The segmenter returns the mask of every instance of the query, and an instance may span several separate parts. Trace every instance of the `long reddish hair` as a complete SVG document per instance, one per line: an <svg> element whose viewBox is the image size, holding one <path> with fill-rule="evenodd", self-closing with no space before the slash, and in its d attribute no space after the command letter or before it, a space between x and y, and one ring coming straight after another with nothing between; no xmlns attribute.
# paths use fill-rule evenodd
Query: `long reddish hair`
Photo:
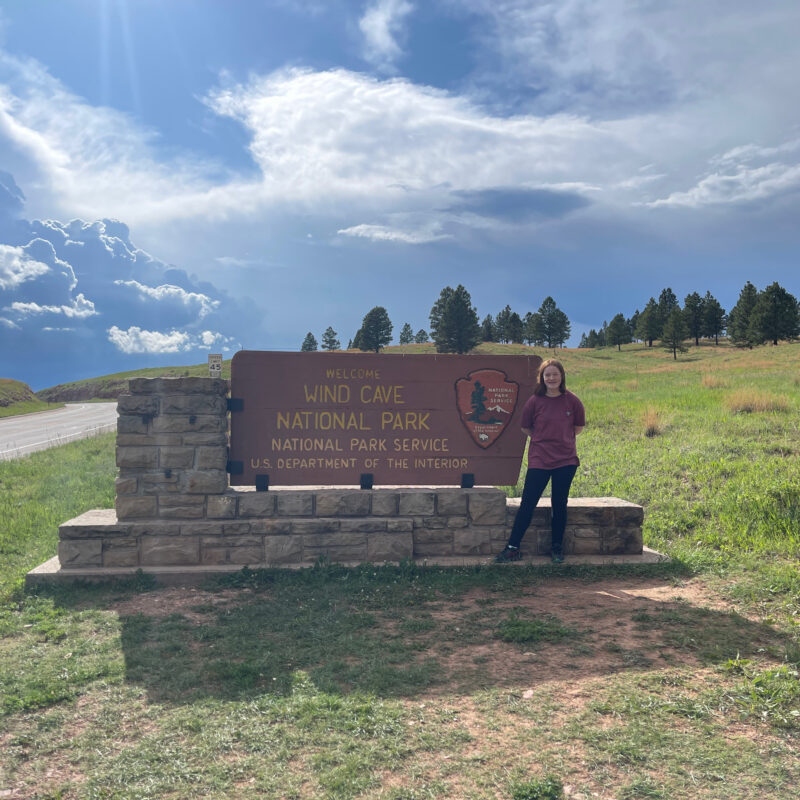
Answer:
<svg viewBox="0 0 800 800"><path fill-rule="evenodd" d="M561 362L556 359L548 359L540 365L537 375L537 383L533 393L538 396L542 396L546 395L547 389L543 378L543 374L546 368L553 366L559 370L561 375L561 382L559 386L559 390L562 395L566 392L566 377L565 370Z"/></svg>

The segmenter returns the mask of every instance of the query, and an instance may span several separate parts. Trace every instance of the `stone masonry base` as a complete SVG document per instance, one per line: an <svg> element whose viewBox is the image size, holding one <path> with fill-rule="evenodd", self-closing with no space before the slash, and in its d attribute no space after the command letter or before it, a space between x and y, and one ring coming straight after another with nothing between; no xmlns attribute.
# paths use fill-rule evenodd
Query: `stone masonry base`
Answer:
<svg viewBox="0 0 800 800"><path fill-rule="evenodd" d="M493 488L411 488L384 489L276 489L265 492L235 488L204 497L203 518L119 518L114 509L89 511L59 527L58 575L80 577L145 572L227 572L243 568L310 566L322 557L337 563L379 563L415 560L447 561L478 557L485 560L504 546L520 502ZM564 543L567 556L642 556L642 507L615 498L571 498ZM542 498L521 548L527 556L543 556L550 552L550 499Z"/></svg>

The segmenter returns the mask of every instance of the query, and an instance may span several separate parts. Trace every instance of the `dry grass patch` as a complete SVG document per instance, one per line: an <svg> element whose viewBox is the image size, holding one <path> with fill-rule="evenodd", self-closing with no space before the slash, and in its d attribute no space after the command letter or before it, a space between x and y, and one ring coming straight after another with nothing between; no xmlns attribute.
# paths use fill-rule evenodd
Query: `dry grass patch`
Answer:
<svg viewBox="0 0 800 800"><path fill-rule="evenodd" d="M788 411L790 406L789 398L785 395L779 395L751 388L743 388L729 395L724 401L727 408L734 413L751 413L784 412Z"/></svg>
<svg viewBox="0 0 800 800"><path fill-rule="evenodd" d="M641 417L641 422L644 433L646 437L653 437L659 435L662 431L663 427L663 423L660 411L653 406L648 406L643 411Z"/></svg>
<svg viewBox="0 0 800 800"><path fill-rule="evenodd" d="M705 388L710 389L727 388L728 382L718 375L711 373L703 373L701 380L701 385Z"/></svg>

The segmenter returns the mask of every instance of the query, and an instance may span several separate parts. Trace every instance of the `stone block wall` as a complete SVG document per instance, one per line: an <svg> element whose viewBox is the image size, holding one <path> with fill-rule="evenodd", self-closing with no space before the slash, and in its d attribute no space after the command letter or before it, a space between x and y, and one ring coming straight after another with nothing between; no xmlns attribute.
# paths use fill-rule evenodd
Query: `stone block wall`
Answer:
<svg viewBox="0 0 800 800"><path fill-rule="evenodd" d="M224 380L199 378L131 379L129 393L120 397L118 411L116 509L89 511L59 527L59 558L61 571L117 571L154 568L222 568L308 565L323 557L336 562L376 562L492 555L505 545L519 502L495 488L387 487L367 490L334 488L279 488L261 492L251 488L227 487L227 384ZM642 507L614 498L572 498L569 507L564 551L568 554L642 554ZM523 552L542 555L550 553L550 501L543 498L524 541Z"/></svg>
<svg viewBox="0 0 800 800"><path fill-rule="evenodd" d="M507 539L519 502L492 488L460 489L455 488L341 489L272 490L265 492L236 488L206 499L207 518L120 519L113 509L90 511L60 526L59 558L63 569L234 565L256 567L312 564L321 557L338 562L378 562L447 557L486 556L501 550ZM642 507L614 498L576 498L570 502L564 552L579 555L641 554L642 550ZM521 549L529 555L547 555L550 550L550 507L546 497L537 509Z"/></svg>
<svg viewBox="0 0 800 800"><path fill-rule="evenodd" d="M567 522L564 538L564 552L573 555L610 555L641 554L643 550L642 528L644 515L642 506L613 497L585 498L571 498L568 502ZM530 553L545 555L551 552L551 511L549 498L542 498L539 503L521 548ZM510 532L520 502L520 497L507 500L507 527Z"/></svg>
<svg viewBox="0 0 800 800"><path fill-rule="evenodd" d="M116 460L119 473L116 483L116 510L118 519L202 519L206 517L207 497L224 493L228 484L226 468L228 447L227 382L221 379L201 378L141 378L129 380L129 393L119 397Z"/></svg>

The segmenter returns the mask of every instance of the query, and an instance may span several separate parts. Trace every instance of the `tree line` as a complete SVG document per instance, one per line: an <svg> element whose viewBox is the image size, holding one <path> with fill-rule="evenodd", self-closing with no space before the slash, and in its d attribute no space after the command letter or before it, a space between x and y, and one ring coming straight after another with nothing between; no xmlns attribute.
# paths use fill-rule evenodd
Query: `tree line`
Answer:
<svg viewBox="0 0 800 800"><path fill-rule="evenodd" d="M793 340L800 337L800 305L795 297L776 282L760 291L748 280L741 291L736 305L728 313L708 290L703 297L697 291L686 295L682 306L671 288L662 289L657 300L652 296L642 310L637 309L629 319L621 312L597 330L593 329L581 336L579 348L615 347L639 340L651 348L656 340L674 353L686 351L685 342L692 338L697 346L701 338L712 339L718 344L720 336L726 335L733 344L740 347L750 347L768 342L777 345L779 340ZM430 333L421 328L415 334L409 322L403 325L399 337L400 345L433 341L438 353L466 353L482 342L520 343L551 348L563 347L570 336L571 326L569 319L550 296L545 298L538 310L521 316L507 305L494 316L488 313L481 322L469 293L462 285L444 287L429 313ZM385 308L377 305L364 316L361 326L348 343L347 349L378 352L392 341L393 325ZM330 325L321 336L321 349L326 350L342 350L338 334ZM320 348L316 338L310 331L302 342L301 351L314 351Z"/></svg>
<svg viewBox="0 0 800 800"><path fill-rule="evenodd" d="M552 297L546 297L536 312L526 312L523 318L508 305L494 316L488 313L481 323L469 292L460 284L454 289L448 285L442 289L429 314L430 334L422 328L415 333L409 323L404 323L399 336L400 344L433 342L438 353L467 353L482 342L509 342L550 347L563 347L570 335L571 326L566 314L558 308ZM377 352L392 341L393 326L385 308L377 305L366 314L359 329L346 348ZM329 326L322 335L322 350L341 350L338 333ZM320 346L312 332L308 332L301 346L301 351L315 351Z"/></svg>
<svg viewBox="0 0 800 800"><path fill-rule="evenodd" d="M598 330L592 329L582 336L579 347L591 348L620 345L640 340L652 348L655 339L673 352L673 357L677 359L677 352L686 352L685 341L692 339L697 346L701 338L712 339L718 344L720 336L727 334L728 339L737 347L751 347L768 342L778 345L779 340L793 340L800 336L800 305L795 297L776 282L760 291L747 280L734 307L728 313L708 290L704 297L695 291L687 295L682 307L671 288L662 289L657 301L652 296L641 312L637 309L629 319L620 313Z"/></svg>

